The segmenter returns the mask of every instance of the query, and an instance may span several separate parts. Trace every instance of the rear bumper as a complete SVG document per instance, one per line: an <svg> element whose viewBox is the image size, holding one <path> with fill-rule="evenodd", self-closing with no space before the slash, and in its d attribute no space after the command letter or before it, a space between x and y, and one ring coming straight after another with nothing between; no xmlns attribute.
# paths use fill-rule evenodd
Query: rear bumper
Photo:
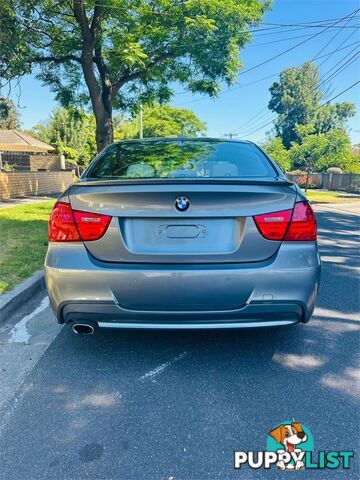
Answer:
<svg viewBox="0 0 360 480"><path fill-rule="evenodd" d="M275 304L260 304L252 303L241 309L231 311L211 312L165 312L161 311L153 312L134 311L130 312L112 303L97 303L73 303L64 305L61 311L61 321L65 323L86 323L97 324L100 328L177 329L193 329L242 328L288 325L301 322L304 316L304 310L301 305L281 303Z"/></svg>
<svg viewBox="0 0 360 480"><path fill-rule="evenodd" d="M193 329L256 327L286 325L308 321L314 309L320 275L320 261L316 244L311 242L298 243L283 243L276 255L263 262L240 264L190 265L120 264L100 262L92 257L82 244L50 244L45 263L45 275L51 304L60 324L87 320L97 323L100 327L170 329L180 328Z"/></svg>

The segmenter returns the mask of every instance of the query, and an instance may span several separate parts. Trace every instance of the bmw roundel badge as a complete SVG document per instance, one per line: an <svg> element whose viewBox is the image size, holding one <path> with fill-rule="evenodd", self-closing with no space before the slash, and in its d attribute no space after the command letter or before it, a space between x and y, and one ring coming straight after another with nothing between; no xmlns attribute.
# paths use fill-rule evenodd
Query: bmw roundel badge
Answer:
<svg viewBox="0 0 360 480"><path fill-rule="evenodd" d="M178 196L175 201L175 208L179 211L183 212L187 210L190 206L190 202L188 198L185 196Z"/></svg>

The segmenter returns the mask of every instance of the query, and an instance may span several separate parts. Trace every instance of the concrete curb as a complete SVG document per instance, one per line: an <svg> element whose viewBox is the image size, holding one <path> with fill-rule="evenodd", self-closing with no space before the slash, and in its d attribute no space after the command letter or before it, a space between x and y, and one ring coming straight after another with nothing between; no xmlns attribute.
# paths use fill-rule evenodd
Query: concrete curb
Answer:
<svg viewBox="0 0 360 480"><path fill-rule="evenodd" d="M43 270L39 270L30 277L22 282L18 285L11 291L4 294L0 295L0 325L6 322L7 317L11 314L16 310L35 294L45 287L44 272Z"/></svg>

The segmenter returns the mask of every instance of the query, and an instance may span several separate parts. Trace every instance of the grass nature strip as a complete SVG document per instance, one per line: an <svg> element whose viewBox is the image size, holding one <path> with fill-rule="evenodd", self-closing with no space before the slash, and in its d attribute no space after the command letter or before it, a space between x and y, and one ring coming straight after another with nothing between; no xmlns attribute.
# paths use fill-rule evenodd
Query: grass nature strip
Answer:
<svg viewBox="0 0 360 480"><path fill-rule="evenodd" d="M47 226L50 213L55 201L44 202L7 208L0 208L0 294L9 290L22 280L28 277L43 266L45 256L47 248Z"/></svg>
<svg viewBox="0 0 360 480"><path fill-rule="evenodd" d="M360 196L358 195L344 194L343 192L327 191L308 190L305 194L308 199L312 202L321 203L354 202L360 202Z"/></svg>

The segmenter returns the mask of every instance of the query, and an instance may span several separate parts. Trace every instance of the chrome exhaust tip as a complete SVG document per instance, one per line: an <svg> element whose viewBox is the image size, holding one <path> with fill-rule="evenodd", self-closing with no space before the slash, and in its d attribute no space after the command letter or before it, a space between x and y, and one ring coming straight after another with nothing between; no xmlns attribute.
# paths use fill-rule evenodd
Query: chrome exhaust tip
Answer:
<svg viewBox="0 0 360 480"><path fill-rule="evenodd" d="M73 332L76 334L80 334L89 335L93 334L95 330L93 326L88 324L80 323L75 323L72 327Z"/></svg>

